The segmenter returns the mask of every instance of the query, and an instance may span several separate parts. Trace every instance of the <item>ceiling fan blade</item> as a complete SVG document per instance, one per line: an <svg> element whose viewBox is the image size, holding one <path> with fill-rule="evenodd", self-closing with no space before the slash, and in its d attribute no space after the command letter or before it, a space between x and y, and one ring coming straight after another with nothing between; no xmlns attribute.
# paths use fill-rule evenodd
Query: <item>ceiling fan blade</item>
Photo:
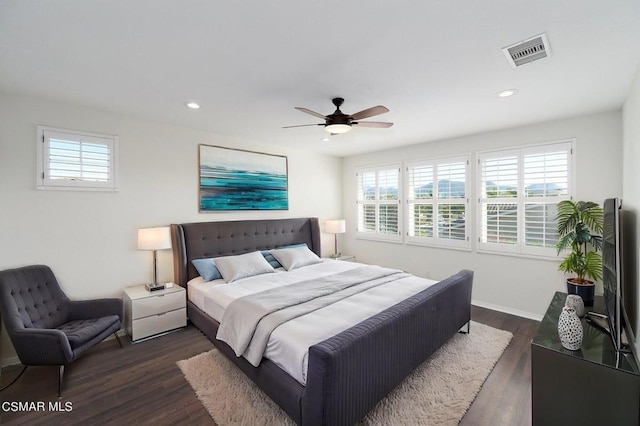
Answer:
<svg viewBox="0 0 640 426"><path fill-rule="evenodd" d="M377 128L387 128L391 127L395 123L387 122L352 122L351 125L354 126L364 127Z"/></svg>
<svg viewBox="0 0 640 426"><path fill-rule="evenodd" d="M389 109L383 106L379 105L374 107L369 108L351 115L351 119L355 120L359 120L364 118L368 118L388 112L389 112Z"/></svg>
<svg viewBox="0 0 640 426"><path fill-rule="evenodd" d="M306 108L300 107L295 107L295 109L306 113L322 119L326 119L326 116L323 115L314 111L310 110Z"/></svg>
<svg viewBox="0 0 640 426"><path fill-rule="evenodd" d="M285 126L281 128L294 128L299 127L316 126L323 126L326 124L322 124L318 123L319 124L309 124L301 125Z"/></svg>

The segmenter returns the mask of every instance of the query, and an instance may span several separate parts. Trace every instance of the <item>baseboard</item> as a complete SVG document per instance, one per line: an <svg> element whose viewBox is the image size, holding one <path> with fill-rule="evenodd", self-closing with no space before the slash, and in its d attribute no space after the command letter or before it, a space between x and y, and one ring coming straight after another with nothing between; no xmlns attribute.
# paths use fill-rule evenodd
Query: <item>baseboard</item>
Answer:
<svg viewBox="0 0 640 426"><path fill-rule="evenodd" d="M537 315L532 313L494 304L472 299L472 305L505 313L529 319L537 321L541 321L543 317L542 315Z"/></svg>
<svg viewBox="0 0 640 426"><path fill-rule="evenodd" d="M16 356L8 358L1 360L0 366L2 367L2 368L14 365L20 364L20 361L18 357Z"/></svg>

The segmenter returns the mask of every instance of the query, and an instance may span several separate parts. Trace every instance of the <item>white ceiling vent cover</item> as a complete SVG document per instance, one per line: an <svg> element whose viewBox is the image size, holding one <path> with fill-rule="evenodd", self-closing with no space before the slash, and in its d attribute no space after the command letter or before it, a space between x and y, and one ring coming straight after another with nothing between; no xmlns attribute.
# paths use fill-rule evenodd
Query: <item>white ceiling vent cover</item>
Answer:
<svg viewBox="0 0 640 426"><path fill-rule="evenodd" d="M543 33L502 49L512 67L516 68L529 63L551 56L551 49L546 34Z"/></svg>

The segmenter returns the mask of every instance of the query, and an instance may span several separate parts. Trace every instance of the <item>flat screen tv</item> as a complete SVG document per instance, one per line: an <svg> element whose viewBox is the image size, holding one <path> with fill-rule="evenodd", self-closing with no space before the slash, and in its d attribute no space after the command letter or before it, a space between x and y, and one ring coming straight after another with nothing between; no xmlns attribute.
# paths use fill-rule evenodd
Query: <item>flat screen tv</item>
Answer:
<svg viewBox="0 0 640 426"><path fill-rule="evenodd" d="M625 268L625 254L623 249L624 227L622 211L622 201L616 197L604 200L603 211L604 215L603 222L603 244L602 248L604 301L611 335L616 352L629 349L629 342L633 342L634 337L629 322L629 318L625 309L625 278L624 274Z"/></svg>

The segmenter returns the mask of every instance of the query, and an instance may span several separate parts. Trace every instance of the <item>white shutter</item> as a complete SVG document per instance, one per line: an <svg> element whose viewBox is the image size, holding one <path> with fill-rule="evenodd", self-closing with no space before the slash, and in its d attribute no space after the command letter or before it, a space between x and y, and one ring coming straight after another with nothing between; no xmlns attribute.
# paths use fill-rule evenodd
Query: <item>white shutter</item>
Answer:
<svg viewBox="0 0 640 426"><path fill-rule="evenodd" d="M470 245L467 236L467 226L466 222L467 208L467 191L468 157L450 157L426 161L407 163L408 202L408 218L407 243L452 247L468 249Z"/></svg>
<svg viewBox="0 0 640 426"><path fill-rule="evenodd" d="M525 196L528 198L533 197L560 197L568 195L569 181L569 164L570 146L567 144L556 145L524 150L524 170L523 168Z"/></svg>
<svg viewBox="0 0 640 426"><path fill-rule="evenodd" d="M450 244L455 244L455 242L463 242L461 246L467 246L466 216L467 178L467 159L463 158L456 161L449 160L445 162L438 164L437 169L437 237L441 240L450 240Z"/></svg>
<svg viewBox="0 0 640 426"><path fill-rule="evenodd" d="M569 190L571 186L571 143L559 143L523 149L524 215L524 252L533 253L545 248L554 249L558 240L556 215L558 202L569 199Z"/></svg>
<svg viewBox="0 0 640 426"><path fill-rule="evenodd" d="M556 225L557 203L565 199L569 199L572 192L572 142L561 142L505 151L479 154L479 205L480 209L479 222L480 232L478 241L480 250L502 251L522 254L555 257L555 246L558 240Z"/></svg>
<svg viewBox="0 0 640 426"><path fill-rule="evenodd" d="M376 206L375 202L377 189L376 188L376 171L361 171L357 173L357 204L358 208L357 215L358 219L357 230L359 232L367 232L372 233L376 231Z"/></svg>
<svg viewBox="0 0 640 426"><path fill-rule="evenodd" d="M400 170L399 165L391 165L358 170L356 174L357 178L357 214L358 220L357 235L366 238L396 241L401 241L400 202Z"/></svg>
<svg viewBox="0 0 640 426"><path fill-rule="evenodd" d="M480 189L480 225L479 242L491 250L506 251L517 250L518 238L518 202L517 204L519 181L519 150L510 150L489 154L479 155Z"/></svg>
<svg viewBox="0 0 640 426"><path fill-rule="evenodd" d="M433 230L433 213L434 175L433 164L423 162L418 163L410 163L407 167L408 230L407 231L409 237L415 237L430 238L434 237Z"/></svg>
<svg viewBox="0 0 640 426"><path fill-rule="evenodd" d="M391 169L379 170L378 173L378 232L381 234L400 235L399 226L399 212L398 212L400 169L395 167Z"/></svg>
<svg viewBox="0 0 640 426"><path fill-rule="evenodd" d="M47 128L38 126L38 157L38 189L74 189L97 190L117 190L116 179L116 167L115 162L117 137Z"/></svg>

